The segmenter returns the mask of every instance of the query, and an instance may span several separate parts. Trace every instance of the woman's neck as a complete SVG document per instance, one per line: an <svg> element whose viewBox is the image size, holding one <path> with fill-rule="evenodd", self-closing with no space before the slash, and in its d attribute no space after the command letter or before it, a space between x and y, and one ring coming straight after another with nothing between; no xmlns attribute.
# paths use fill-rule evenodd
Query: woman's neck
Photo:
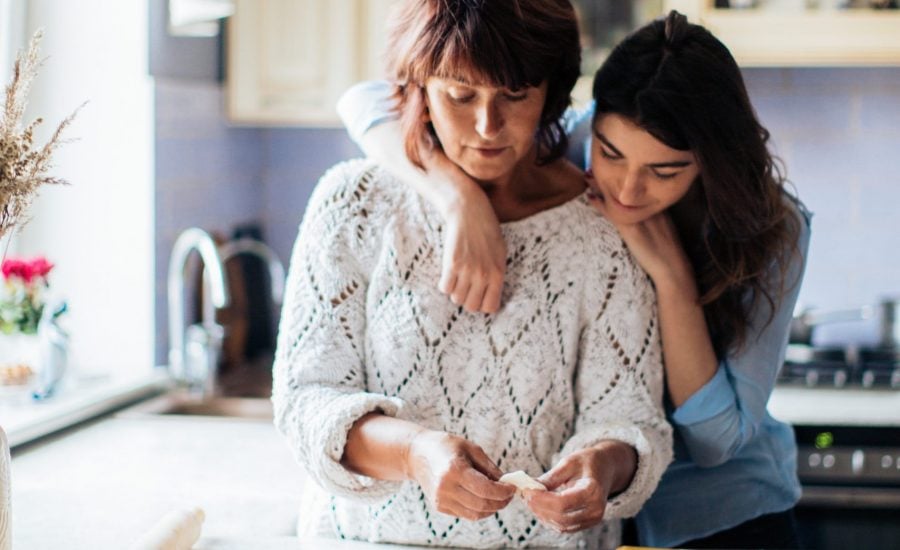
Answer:
<svg viewBox="0 0 900 550"><path fill-rule="evenodd" d="M508 175L500 179L488 182L480 182L491 203L500 222L516 221L567 202L582 193L585 188L583 172L565 159L559 159L546 165L538 165L535 150L522 159Z"/></svg>

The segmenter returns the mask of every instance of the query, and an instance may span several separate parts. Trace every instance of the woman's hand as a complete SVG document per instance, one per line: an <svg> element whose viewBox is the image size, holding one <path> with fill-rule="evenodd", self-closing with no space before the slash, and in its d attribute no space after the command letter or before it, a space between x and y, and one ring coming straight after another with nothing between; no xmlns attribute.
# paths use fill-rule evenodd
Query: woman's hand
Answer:
<svg viewBox="0 0 900 550"><path fill-rule="evenodd" d="M627 487L636 469L637 459L633 448L620 442L606 441L595 446L572 454L564 458L552 469L538 479L548 490L527 490L523 492L527 504L541 523L563 533L571 533L597 526L603 520L609 495Z"/></svg>
<svg viewBox="0 0 900 550"><path fill-rule="evenodd" d="M506 246L497 217L486 195L480 188L465 193L463 198L448 209L446 217L446 230L439 291L449 295L454 303L462 306L469 312L493 313L499 310L506 265Z"/></svg>
<svg viewBox="0 0 900 550"><path fill-rule="evenodd" d="M589 200L595 209L614 224L624 242L635 259L657 286L675 280L680 280L687 276L693 281L692 271L689 260L682 246L672 219L666 211L660 212L641 222L634 224L618 224L607 214L607 206L593 179L592 174L589 170L586 174L587 183L594 193Z"/></svg>
<svg viewBox="0 0 900 550"><path fill-rule="evenodd" d="M499 310L506 265L506 246L495 211L483 189L458 166L448 159L442 151L421 146L420 153L431 177L435 179L430 192L433 196L431 200L439 209L445 221L444 249L442 261L442 272L438 287L441 292L450 296L453 303L463 306L467 311L493 313Z"/></svg>
<svg viewBox="0 0 900 550"><path fill-rule="evenodd" d="M495 482L503 474L479 446L464 439L444 432L427 430L420 433L411 441L407 461L407 476L419 483L428 499L438 512L470 520L478 520L490 516L507 505L515 494L515 487Z"/></svg>

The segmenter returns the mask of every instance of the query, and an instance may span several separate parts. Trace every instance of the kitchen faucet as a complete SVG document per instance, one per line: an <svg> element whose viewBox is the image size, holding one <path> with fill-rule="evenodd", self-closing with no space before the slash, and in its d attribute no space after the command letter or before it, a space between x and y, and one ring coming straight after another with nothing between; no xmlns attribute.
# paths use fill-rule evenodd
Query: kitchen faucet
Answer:
<svg viewBox="0 0 900 550"><path fill-rule="evenodd" d="M257 257L265 262L269 273L272 302L276 305L282 305L285 282L285 270L283 264L273 250L261 241L250 238L241 238L224 244L218 249L222 262L226 263L231 259L242 254L249 254ZM209 296L210 287L208 277L209 273L205 271L203 279L204 283L204 296ZM210 309L206 314L214 314L214 307L210 300L204 300L204 307Z"/></svg>
<svg viewBox="0 0 900 550"><path fill-rule="evenodd" d="M224 329L214 321L215 308L225 308L230 301L223 262L215 243L208 233L198 228L190 228L181 233L174 244L170 259L168 275L169 355L169 371L178 381L186 383L190 392L206 397L213 393L218 360ZM194 249L199 253L204 269L204 278L208 280L208 294L211 307L203 307L202 322L185 328L184 309L184 273L187 260Z"/></svg>

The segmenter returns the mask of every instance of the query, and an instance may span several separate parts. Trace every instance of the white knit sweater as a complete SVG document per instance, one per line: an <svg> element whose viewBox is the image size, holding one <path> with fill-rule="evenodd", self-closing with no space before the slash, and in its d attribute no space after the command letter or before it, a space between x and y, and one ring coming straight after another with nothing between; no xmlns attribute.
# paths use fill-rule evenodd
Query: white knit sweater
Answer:
<svg viewBox="0 0 900 550"><path fill-rule="evenodd" d="M503 471L524 470L535 477L550 469L559 458L608 438L623 441L637 449L638 469L629 488L608 502L607 519L633 516L652 492L671 457L671 431L662 411L663 380L654 295L646 275L638 268L612 226L593 211L582 196L522 220L502 225L509 253L501 311L492 315L466 313L437 290L441 261L441 230L439 214L405 186L369 161L352 161L335 166L321 179L311 199L294 248L280 328L273 389L276 424L311 477L330 494L319 527L336 537L431 546L502 547L614 547L618 532L616 522L573 535L561 535L542 526L518 499L493 516L476 522L446 516L433 509L416 483L380 481L351 473L340 464L349 428L363 415L376 410L466 438L481 446Z"/></svg>

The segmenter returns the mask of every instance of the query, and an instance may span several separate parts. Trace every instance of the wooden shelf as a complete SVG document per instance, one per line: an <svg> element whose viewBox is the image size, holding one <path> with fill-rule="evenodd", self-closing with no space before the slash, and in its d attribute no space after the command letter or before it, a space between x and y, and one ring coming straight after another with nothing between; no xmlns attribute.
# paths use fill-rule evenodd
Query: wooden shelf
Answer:
<svg viewBox="0 0 900 550"><path fill-rule="evenodd" d="M676 9L688 16L689 20L703 24L727 45L741 66L900 66L900 10L848 10L818 9L781 11L763 9L715 9L712 2L700 0L666 0L665 10Z"/></svg>

